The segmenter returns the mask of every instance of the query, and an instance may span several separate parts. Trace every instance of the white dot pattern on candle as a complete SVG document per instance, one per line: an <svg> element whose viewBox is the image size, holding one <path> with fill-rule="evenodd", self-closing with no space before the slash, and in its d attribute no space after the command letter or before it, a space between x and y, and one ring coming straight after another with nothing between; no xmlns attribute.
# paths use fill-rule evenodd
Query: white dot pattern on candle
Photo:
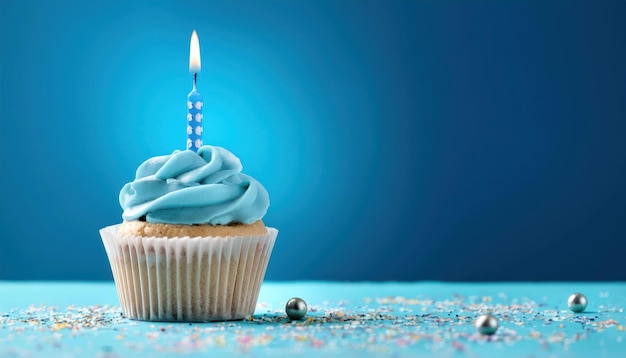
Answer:
<svg viewBox="0 0 626 358"><path fill-rule="evenodd" d="M193 107L192 102L190 101L188 101L187 105L188 109L194 108Z"/></svg>
<svg viewBox="0 0 626 358"><path fill-rule="evenodd" d="M186 144L187 149L190 149L192 147L192 143L191 139L187 139L187 146Z"/></svg>
<svg viewBox="0 0 626 358"><path fill-rule="evenodd" d="M188 128L187 138L189 139L188 148L189 149L195 152L203 145L202 136L203 131L202 126L202 121L203 117L202 110L202 96L198 93L195 88L192 91L188 96L188 105L189 107L187 116L190 129Z"/></svg>

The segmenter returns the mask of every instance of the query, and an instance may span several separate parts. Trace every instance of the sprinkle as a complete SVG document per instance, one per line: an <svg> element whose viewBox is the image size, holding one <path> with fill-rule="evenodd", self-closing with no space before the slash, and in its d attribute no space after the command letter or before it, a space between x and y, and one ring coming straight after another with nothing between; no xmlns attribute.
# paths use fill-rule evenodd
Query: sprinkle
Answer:
<svg viewBox="0 0 626 358"><path fill-rule="evenodd" d="M452 346L458 351L463 352L465 351L465 347L460 342L455 340L455 341L452 342Z"/></svg>
<svg viewBox="0 0 626 358"><path fill-rule="evenodd" d="M358 355L378 354L389 355L409 349L429 350L435 355L473 352L476 344L493 344L513 346L530 342L558 355L558 348L573 352L577 343L592 338L599 342L603 336L606 347L623 341L625 329L621 307L610 306L604 302L598 302L595 315L576 315L566 310L540 302L499 294L495 296L471 296L453 295L436 299L423 295L414 297L392 296L364 298L356 301L340 300L314 303L310 307L311 314L303 321L290 321L281 309L273 309L271 304L260 302L256 308L263 307L264 314L247 316L243 321L218 322L195 324L165 324L132 321L125 318L118 307L102 306L71 306L60 308L55 306L37 305L0 313L0 356L26 356L43 354L53 347L60 349L77 346L85 350L74 352L78 356L118 357L135 354L148 355L157 352L173 354L205 354L213 349L226 355L244 352L252 356L315 349L319 355L328 355L345 349ZM500 320L501 328L494 337L482 337L473 330L472 324L476 316L490 312ZM92 344L95 336L123 342L105 351L101 344ZM67 344L70 339L77 343Z"/></svg>
<svg viewBox="0 0 626 358"><path fill-rule="evenodd" d="M295 340L301 342L308 340L306 339L308 338L304 335L297 335L296 337L295 335Z"/></svg>

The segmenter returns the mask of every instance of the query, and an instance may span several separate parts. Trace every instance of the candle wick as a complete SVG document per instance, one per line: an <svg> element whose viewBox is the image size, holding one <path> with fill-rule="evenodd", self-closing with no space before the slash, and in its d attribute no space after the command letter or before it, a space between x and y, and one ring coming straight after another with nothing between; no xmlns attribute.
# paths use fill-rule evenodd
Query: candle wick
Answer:
<svg viewBox="0 0 626 358"><path fill-rule="evenodd" d="M193 76L193 90L197 90L196 89L197 73L194 73Z"/></svg>

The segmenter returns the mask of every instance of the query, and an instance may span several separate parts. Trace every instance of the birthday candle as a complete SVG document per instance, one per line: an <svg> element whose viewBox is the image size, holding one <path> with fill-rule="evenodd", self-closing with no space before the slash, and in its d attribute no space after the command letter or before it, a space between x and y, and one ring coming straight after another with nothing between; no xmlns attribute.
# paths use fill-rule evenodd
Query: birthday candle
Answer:
<svg viewBox="0 0 626 358"><path fill-rule="evenodd" d="M191 37L190 46L189 71L193 74L193 86L192 91L188 94L187 101L188 112L187 117L187 149L193 150L195 153L202 145L202 134L203 130L202 123L202 110L203 102L201 94L197 92L196 85L197 75L201 70L200 51L198 37L196 31L194 30Z"/></svg>

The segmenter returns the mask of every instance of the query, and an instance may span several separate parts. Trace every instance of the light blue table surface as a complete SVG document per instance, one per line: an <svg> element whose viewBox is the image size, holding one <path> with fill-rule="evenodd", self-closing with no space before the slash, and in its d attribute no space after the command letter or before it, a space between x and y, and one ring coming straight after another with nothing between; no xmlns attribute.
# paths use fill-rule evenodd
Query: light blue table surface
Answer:
<svg viewBox="0 0 626 358"><path fill-rule="evenodd" d="M363 356L424 357L436 356L453 357L626 357L626 283L446 283L428 282L404 283L264 282L253 320L212 323L156 323L131 321L122 317L114 283L13 282L0 281L0 357L89 357L188 356L193 355L258 357L280 355L327 357ZM309 305L310 311L306 321L291 322L284 317L284 304L293 296L303 297ZM500 328L494 337L479 336L472 324L477 315L490 311L500 319ZM574 292L582 292L588 297L589 305L584 314L575 314L567 310L567 297Z"/></svg>

